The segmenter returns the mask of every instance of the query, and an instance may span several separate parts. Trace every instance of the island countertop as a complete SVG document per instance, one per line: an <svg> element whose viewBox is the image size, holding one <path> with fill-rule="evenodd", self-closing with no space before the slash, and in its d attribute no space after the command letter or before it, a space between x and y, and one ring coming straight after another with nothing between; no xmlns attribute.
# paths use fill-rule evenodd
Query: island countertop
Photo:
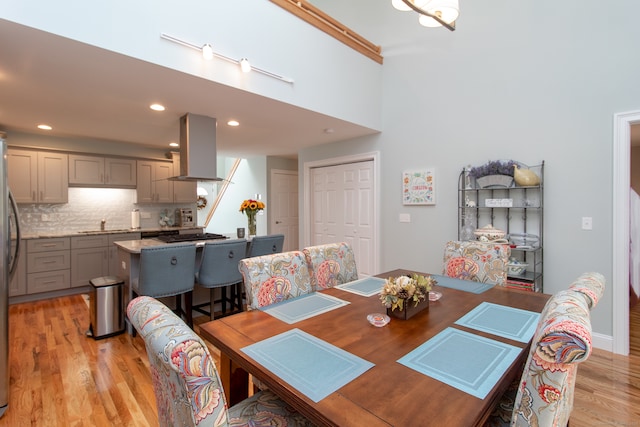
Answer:
<svg viewBox="0 0 640 427"><path fill-rule="evenodd" d="M130 240L118 241L113 243L121 250L132 254L139 254L142 248L161 246L169 246L187 243L195 243L197 247L203 247L208 242L223 242L228 240L231 236L226 234L227 239L221 239L203 240L179 242L165 242L161 240L153 238L149 239Z"/></svg>

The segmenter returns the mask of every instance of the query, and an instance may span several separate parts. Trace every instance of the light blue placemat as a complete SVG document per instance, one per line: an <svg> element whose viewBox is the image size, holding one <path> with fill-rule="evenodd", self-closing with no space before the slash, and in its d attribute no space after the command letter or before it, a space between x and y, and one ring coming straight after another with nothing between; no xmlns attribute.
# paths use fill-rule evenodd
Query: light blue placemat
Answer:
<svg viewBox="0 0 640 427"><path fill-rule="evenodd" d="M334 286L337 288L360 295L368 297L379 294L385 282L385 279L374 277L367 277L362 279L361 279L338 285Z"/></svg>
<svg viewBox="0 0 640 427"><path fill-rule="evenodd" d="M401 358L398 362L408 367L481 399L485 398L487 394L520 353L521 349L510 345L486 338L453 328L447 328L417 348Z"/></svg>
<svg viewBox="0 0 640 427"><path fill-rule="evenodd" d="M495 286L494 284L490 284L458 279L440 275L430 275L437 281L437 285L444 287L449 288L460 290L477 294L479 294Z"/></svg>
<svg viewBox="0 0 640 427"><path fill-rule="evenodd" d="M297 322L329 311L343 306L350 303L332 296L316 292L285 301L262 308L261 310L289 324L292 324Z"/></svg>
<svg viewBox="0 0 640 427"><path fill-rule="evenodd" d="M539 313L491 303L483 302L454 323L457 324L499 336L526 343L530 340L535 331L539 317Z"/></svg>
<svg viewBox="0 0 640 427"><path fill-rule="evenodd" d="M371 368L374 364L345 351L298 329L293 329L243 348L241 350L315 402L319 401L340 388Z"/></svg>

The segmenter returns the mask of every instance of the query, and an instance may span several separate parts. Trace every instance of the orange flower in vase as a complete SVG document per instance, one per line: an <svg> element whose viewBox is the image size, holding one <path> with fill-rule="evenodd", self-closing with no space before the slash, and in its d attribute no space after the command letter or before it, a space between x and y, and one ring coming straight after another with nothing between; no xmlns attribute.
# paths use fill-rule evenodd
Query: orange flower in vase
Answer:
<svg viewBox="0 0 640 427"><path fill-rule="evenodd" d="M262 211L266 206L262 201L249 199L243 201L240 207L239 211L246 214L248 219L248 228L250 236L256 236L256 216L257 212Z"/></svg>

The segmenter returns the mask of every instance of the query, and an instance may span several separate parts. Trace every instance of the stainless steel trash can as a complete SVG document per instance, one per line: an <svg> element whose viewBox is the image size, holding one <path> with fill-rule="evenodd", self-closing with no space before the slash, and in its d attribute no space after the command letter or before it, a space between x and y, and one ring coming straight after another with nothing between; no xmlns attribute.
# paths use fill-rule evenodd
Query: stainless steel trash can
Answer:
<svg viewBox="0 0 640 427"><path fill-rule="evenodd" d="M106 276L95 278L90 280L90 326L87 335L97 339L104 338L122 333L125 328L125 324L123 306L124 281L114 276Z"/></svg>

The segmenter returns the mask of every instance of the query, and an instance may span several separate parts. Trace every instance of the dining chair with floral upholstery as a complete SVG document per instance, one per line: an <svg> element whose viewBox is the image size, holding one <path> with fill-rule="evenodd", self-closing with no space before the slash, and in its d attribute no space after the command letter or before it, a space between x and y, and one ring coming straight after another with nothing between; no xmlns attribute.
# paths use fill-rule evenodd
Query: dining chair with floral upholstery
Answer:
<svg viewBox="0 0 640 427"><path fill-rule="evenodd" d="M166 306L152 297L142 296L132 300L127 307L127 316L144 341L147 351L158 413L158 419L160 427L187 426L212 427L267 426L298 427L312 425L308 420L268 390L261 391L229 408L225 396L217 369L208 349L203 340Z"/></svg>
<svg viewBox="0 0 640 427"><path fill-rule="evenodd" d="M303 249L310 271L312 287L315 290L330 288L337 285L357 280L358 276L354 254L350 245L345 242L341 242L307 247Z"/></svg>
<svg viewBox="0 0 640 427"><path fill-rule="evenodd" d="M239 263L239 269L243 277L247 303L247 310L255 309L313 292L309 270L303 251L290 251L285 252L242 259Z"/></svg>
<svg viewBox="0 0 640 427"><path fill-rule="evenodd" d="M478 241L449 241L445 246L443 261L443 275L454 278L504 286L506 285L509 258L511 253L510 245Z"/></svg>
<svg viewBox="0 0 640 427"><path fill-rule="evenodd" d="M579 277L570 285L569 289L558 292L549 299L540 316L529 353L519 385L506 392L487 421L485 427L509 426L528 427L548 426L563 427L568 424L573 405L575 383L578 365L588 359L592 349L590 311L597 303L603 293L605 285L605 277L598 273L585 273Z"/></svg>

